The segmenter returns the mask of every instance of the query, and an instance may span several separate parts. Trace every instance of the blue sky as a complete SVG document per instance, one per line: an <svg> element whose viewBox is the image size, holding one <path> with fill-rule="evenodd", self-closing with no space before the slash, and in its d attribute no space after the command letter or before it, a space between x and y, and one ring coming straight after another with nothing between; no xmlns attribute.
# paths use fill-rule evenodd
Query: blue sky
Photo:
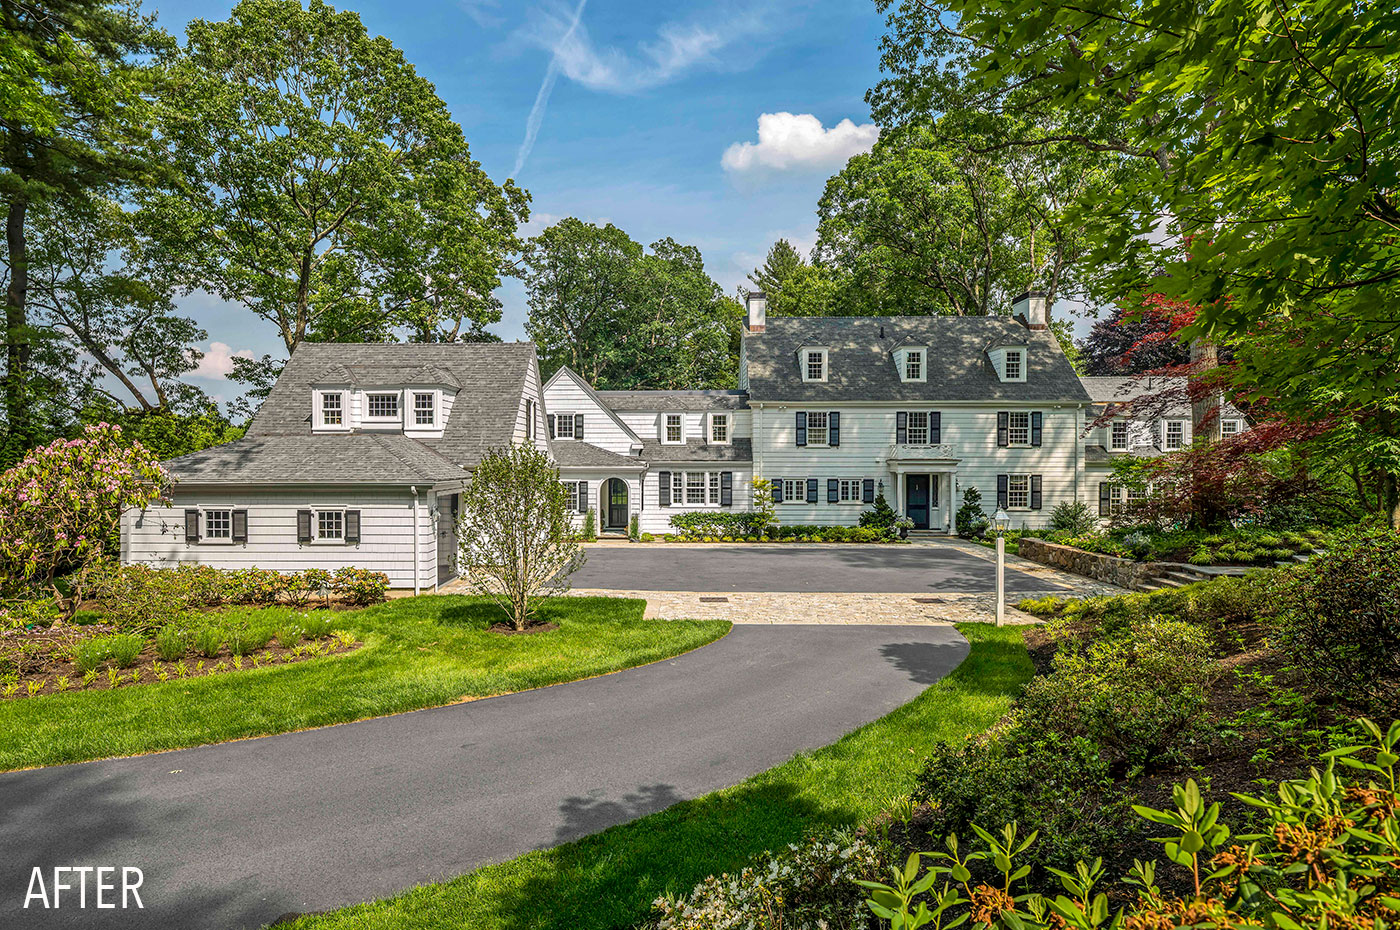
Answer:
<svg viewBox="0 0 1400 930"><path fill-rule="evenodd" d="M613 222L646 245L666 235L701 248L709 273L731 292L777 238L784 235L805 251L814 243L815 206L825 180L854 152L868 149L875 135L863 93L878 79L878 43L884 25L871 0L650 3L633 0L537 0L360 0L340 6L357 10L371 33L385 35L437 87L486 172L498 182L512 176L533 195L530 234L563 216ZM209 331L208 356L196 382L227 401L239 391L221 378L229 353L283 353L274 329L243 309L196 293L180 304ZM166 30L182 38L187 21L228 18L230 0L146 0ZM524 338L525 294L517 280L500 290L506 316L493 330L506 339ZM538 125L530 146L526 128Z"/></svg>

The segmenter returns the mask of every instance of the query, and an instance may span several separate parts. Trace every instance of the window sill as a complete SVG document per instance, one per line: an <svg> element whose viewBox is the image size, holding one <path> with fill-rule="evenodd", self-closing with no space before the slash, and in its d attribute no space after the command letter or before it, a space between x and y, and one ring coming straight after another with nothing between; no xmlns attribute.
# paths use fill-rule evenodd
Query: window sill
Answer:
<svg viewBox="0 0 1400 930"><path fill-rule="evenodd" d="M195 545L208 546L232 546L236 544L241 545L246 543L235 543L232 539L218 538L201 538Z"/></svg>

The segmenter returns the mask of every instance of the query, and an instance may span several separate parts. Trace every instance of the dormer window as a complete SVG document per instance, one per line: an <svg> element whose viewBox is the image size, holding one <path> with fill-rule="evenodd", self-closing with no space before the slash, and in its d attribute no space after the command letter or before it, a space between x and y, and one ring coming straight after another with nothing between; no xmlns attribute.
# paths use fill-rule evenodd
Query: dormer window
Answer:
<svg viewBox="0 0 1400 930"><path fill-rule="evenodd" d="M1005 381L1019 381L1024 379L1024 352L1020 349L1007 349L1005 353Z"/></svg>
<svg viewBox="0 0 1400 930"><path fill-rule="evenodd" d="M828 372L828 353L826 348L813 347L803 349L801 353L801 360L803 380L807 382L823 382L827 380Z"/></svg>
<svg viewBox="0 0 1400 930"><path fill-rule="evenodd" d="M664 416L662 439L665 444L683 444L685 440L684 433L684 418L682 414L676 413L669 413Z"/></svg>
<svg viewBox="0 0 1400 930"><path fill-rule="evenodd" d="M323 426L339 427L344 425L344 412L343 393L338 392L325 392L321 394L321 421Z"/></svg>
<svg viewBox="0 0 1400 930"><path fill-rule="evenodd" d="M912 349L905 354L905 381L922 381L924 377L924 360L922 350Z"/></svg>
<svg viewBox="0 0 1400 930"><path fill-rule="evenodd" d="M367 418L373 420L397 420L399 415L399 393L376 393L367 393Z"/></svg>
<svg viewBox="0 0 1400 930"><path fill-rule="evenodd" d="M1129 422L1124 419L1113 420L1110 426L1110 443L1109 447L1111 451L1127 451L1129 447Z"/></svg>
<svg viewBox="0 0 1400 930"><path fill-rule="evenodd" d="M729 444L729 413L711 413L710 418L710 442L714 444Z"/></svg>
<svg viewBox="0 0 1400 930"><path fill-rule="evenodd" d="M436 395L432 392L414 392L414 425L422 427L431 427L436 425Z"/></svg>

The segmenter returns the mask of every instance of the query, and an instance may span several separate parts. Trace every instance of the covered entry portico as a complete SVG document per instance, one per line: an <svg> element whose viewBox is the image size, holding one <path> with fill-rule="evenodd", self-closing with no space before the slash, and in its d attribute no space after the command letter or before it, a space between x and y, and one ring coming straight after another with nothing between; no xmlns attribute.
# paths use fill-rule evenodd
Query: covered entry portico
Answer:
<svg viewBox="0 0 1400 930"><path fill-rule="evenodd" d="M955 458L950 444L896 445L892 447L887 462L893 476L894 508L900 515L907 516L914 521L914 529L952 532L954 520L954 495L956 470L959 460Z"/></svg>

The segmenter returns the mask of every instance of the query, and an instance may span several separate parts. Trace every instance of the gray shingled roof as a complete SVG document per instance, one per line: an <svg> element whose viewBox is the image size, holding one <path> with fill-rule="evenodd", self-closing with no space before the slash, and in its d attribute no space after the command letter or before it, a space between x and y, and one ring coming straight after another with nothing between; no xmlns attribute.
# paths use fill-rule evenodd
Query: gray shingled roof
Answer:
<svg viewBox="0 0 1400 930"><path fill-rule="evenodd" d="M469 473L419 442L399 434L358 433L338 435L310 435L249 437L176 458L163 464L180 481L195 483L282 484L322 484L361 483L405 484L446 482L466 478Z"/></svg>
<svg viewBox="0 0 1400 930"><path fill-rule="evenodd" d="M1051 332L1030 332L1010 317L770 317L765 332L744 335L750 399L759 402L796 401L975 401L1088 402L1088 396ZM1026 382L1005 383L999 380L986 354L987 347L1002 344L1029 344ZM904 340L929 346L926 383L902 383L890 352ZM803 382L796 354L802 345L828 346L828 382Z"/></svg>
<svg viewBox="0 0 1400 930"><path fill-rule="evenodd" d="M452 462L468 468L475 466L488 449L506 447L511 441L525 382L536 352L531 343L396 344L304 343L296 350L246 433L251 440L283 436L311 437L311 387L335 366L341 366L358 379L379 377L381 370L386 384L397 384L389 376L408 375L428 369L440 369L461 384L441 439L412 439ZM365 480L374 480L372 470L365 469Z"/></svg>
<svg viewBox="0 0 1400 930"><path fill-rule="evenodd" d="M417 365L367 364L349 366L342 364L335 364L313 380L312 384L347 384L371 386L380 385L440 385L458 388L460 383L450 370L433 364Z"/></svg>
<svg viewBox="0 0 1400 930"><path fill-rule="evenodd" d="M752 440L745 438L735 438L730 445L708 444L696 439L685 444L666 444L653 440L644 440L642 456L650 465L693 462L752 462Z"/></svg>
<svg viewBox="0 0 1400 930"><path fill-rule="evenodd" d="M614 390L596 392L597 396L613 410L643 411L664 411L745 409L748 405L748 393L736 390L700 390L644 391Z"/></svg>
<svg viewBox="0 0 1400 930"><path fill-rule="evenodd" d="M626 456L592 445L585 441L563 440L552 440L551 451L560 467L626 468L639 469L646 467L646 461L636 456Z"/></svg>
<svg viewBox="0 0 1400 930"><path fill-rule="evenodd" d="M1166 416L1186 416L1191 414L1191 404L1185 400L1188 380L1185 376L1148 375L1144 376L1085 376L1080 379L1091 400L1097 404L1125 404L1144 396L1167 390L1179 392L1183 402L1171 405L1161 412ZM1232 403L1226 400L1221 414L1228 418L1243 418L1244 414Z"/></svg>

